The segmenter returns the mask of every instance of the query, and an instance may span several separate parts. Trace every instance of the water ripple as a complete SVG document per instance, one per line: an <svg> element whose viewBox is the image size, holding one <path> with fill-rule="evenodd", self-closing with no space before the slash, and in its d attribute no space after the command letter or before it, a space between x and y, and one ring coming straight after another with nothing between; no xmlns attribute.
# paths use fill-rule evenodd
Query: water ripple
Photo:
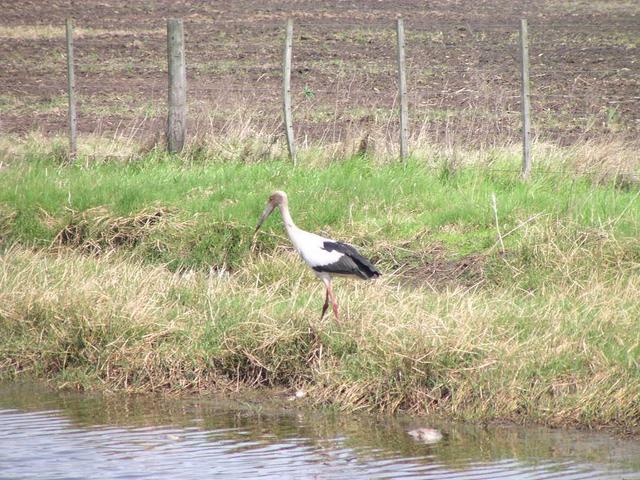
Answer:
<svg viewBox="0 0 640 480"><path fill-rule="evenodd" d="M419 445L406 435L404 424L382 425L371 419L364 421L350 420L347 429L331 418L305 417L289 412L268 415L217 407L209 409L179 408L168 416L160 412L161 406L136 406L139 416L129 413L117 416L118 406L108 419L104 415L104 406L99 401L87 406L80 397L74 402L67 401L59 410L51 409L52 400L43 403L43 409L11 408L4 400L0 410L0 480L37 478L46 480L79 478L122 479L147 478L161 479L217 477L232 478L311 478L326 479L359 478L496 479L640 479L634 465L611 461L614 455L640 452L637 442L624 444L614 439L585 433L564 436L541 430L507 430L492 434L463 427L452 427L439 445Z"/></svg>

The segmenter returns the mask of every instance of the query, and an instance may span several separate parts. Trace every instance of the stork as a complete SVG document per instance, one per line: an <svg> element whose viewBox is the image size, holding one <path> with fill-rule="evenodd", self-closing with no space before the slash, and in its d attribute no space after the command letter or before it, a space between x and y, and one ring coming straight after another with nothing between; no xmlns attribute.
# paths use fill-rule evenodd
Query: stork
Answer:
<svg viewBox="0 0 640 480"><path fill-rule="evenodd" d="M336 320L339 321L338 304L332 288L332 275L354 277L366 280L379 277L380 273L371 261L361 255L353 246L302 230L295 225L289 212L287 194L282 191L275 191L270 196L263 212L258 221L255 231L256 233L269 215L278 207L282 217L286 231L291 242L302 258L313 270L317 278L323 282L326 288L325 301L320 319L322 319L327 311L330 299Z"/></svg>

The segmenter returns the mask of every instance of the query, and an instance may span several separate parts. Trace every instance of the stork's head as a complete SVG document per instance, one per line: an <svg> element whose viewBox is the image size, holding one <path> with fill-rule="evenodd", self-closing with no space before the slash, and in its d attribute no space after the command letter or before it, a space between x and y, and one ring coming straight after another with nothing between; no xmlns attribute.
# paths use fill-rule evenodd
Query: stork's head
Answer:
<svg viewBox="0 0 640 480"><path fill-rule="evenodd" d="M267 204L262 214L259 219L258 223L255 230L257 231L261 226L266 219L273 211L276 207L282 205L286 206L288 201L286 193L283 191L274 191L270 196L268 200Z"/></svg>

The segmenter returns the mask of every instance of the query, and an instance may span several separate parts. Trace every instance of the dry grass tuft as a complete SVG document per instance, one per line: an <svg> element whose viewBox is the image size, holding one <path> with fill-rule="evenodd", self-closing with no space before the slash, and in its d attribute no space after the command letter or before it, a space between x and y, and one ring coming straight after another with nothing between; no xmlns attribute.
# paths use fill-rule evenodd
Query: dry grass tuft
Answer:
<svg viewBox="0 0 640 480"><path fill-rule="evenodd" d="M30 25L8 26L0 26L0 38L8 39L25 40L60 39L65 38L65 30L64 26L56 25ZM129 30L119 30L88 28L74 28L74 35L80 38L84 37L115 36L138 37L143 37L151 35L160 35L165 32L161 29L157 29L137 30L133 32Z"/></svg>
<svg viewBox="0 0 640 480"><path fill-rule="evenodd" d="M68 209L68 217L64 226L57 227L58 231L52 243L51 247L72 247L88 253L99 254L125 247L134 247L156 230L163 227L163 223L170 212L167 208L162 207L146 208L133 215L121 217L114 216L104 207L98 207L79 212ZM42 212L45 224L54 225L60 220L50 216L46 212ZM175 228L175 222L171 223Z"/></svg>
<svg viewBox="0 0 640 480"><path fill-rule="evenodd" d="M578 175L587 175L602 183L613 183L616 187L627 190L640 188L640 159L636 149L627 143L613 140L608 141L587 141L576 146L570 164Z"/></svg>
<svg viewBox="0 0 640 480"><path fill-rule="evenodd" d="M8 234L9 231L17 216L17 212L12 208L7 205L0 203L0 237Z"/></svg>
<svg viewBox="0 0 640 480"><path fill-rule="evenodd" d="M197 312L183 302L179 292L190 282L159 267L143 267L139 263L123 260L113 261L97 260L72 254L53 255L10 249L2 258L2 271L12 277L3 283L0 325L6 334L3 352L2 374L12 371L47 376L56 376L63 385L91 388L122 389L136 391L177 390L207 388L216 383L215 372L207 371L206 363L190 357L187 347L191 338L190 326L197 323ZM32 342L21 343L30 335L36 335Z"/></svg>

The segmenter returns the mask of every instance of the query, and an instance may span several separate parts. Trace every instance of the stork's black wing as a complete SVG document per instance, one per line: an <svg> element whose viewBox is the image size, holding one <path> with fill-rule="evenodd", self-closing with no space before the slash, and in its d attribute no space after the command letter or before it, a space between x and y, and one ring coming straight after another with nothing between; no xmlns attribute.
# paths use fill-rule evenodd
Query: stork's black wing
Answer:
<svg viewBox="0 0 640 480"><path fill-rule="evenodd" d="M370 260L361 255L353 246L339 242L325 241L323 244L323 249L329 252L333 251L337 251L343 254L338 261L330 264L313 267L316 271L336 274L349 275L354 275L364 279L376 278L381 274Z"/></svg>

